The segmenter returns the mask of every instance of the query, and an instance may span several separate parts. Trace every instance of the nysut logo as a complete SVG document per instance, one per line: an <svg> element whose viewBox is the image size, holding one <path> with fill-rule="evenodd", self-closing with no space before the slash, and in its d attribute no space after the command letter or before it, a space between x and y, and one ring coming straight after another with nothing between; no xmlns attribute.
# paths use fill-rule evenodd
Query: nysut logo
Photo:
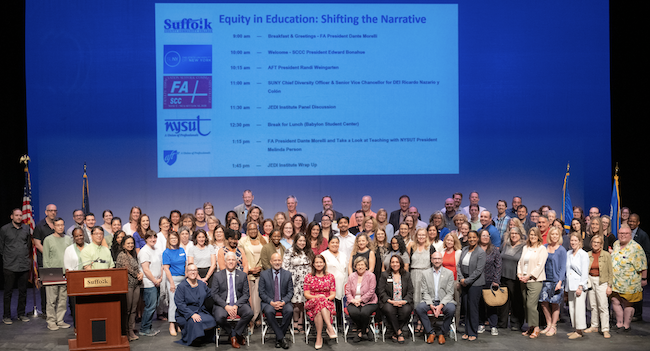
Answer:
<svg viewBox="0 0 650 351"><path fill-rule="evenodd" d="M166 136L185 137L204 136L208 136L211 132L209 129L206 133L206 129L205 125L202 131L201 126L201 122L208 122L212 120L210 119L201 118L198 114L196 118L180 118L164 119Z"/></svg>
<svg viewBox="0 0 650 351"><path fill-rule="evenodd" d="M179 153L177 150L164 150L163 154L165 163L171 166L172 165L177 161L177 157Z"/></svg>

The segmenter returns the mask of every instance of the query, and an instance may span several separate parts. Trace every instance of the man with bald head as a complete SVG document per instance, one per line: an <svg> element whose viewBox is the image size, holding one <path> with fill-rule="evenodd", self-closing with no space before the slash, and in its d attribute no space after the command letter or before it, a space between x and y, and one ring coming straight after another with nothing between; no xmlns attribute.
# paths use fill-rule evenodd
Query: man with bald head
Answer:
<svg viewBox="0 0 650 351"><path fill-rule="evenodd" d="M519 196L514 196L511 203L512 207L506 210L506 215L511 218L517 218L517 210L522 204L522 198Z"/></svg>
<svg viewBox="0 0 650 351"><path fill-rule="evenodd" d="M364 214L364 218L369 216L376 217L376 213L371 210L372 203L372 199L371 196L367 195L362 197L361 206L361 210ZM362 223L357 223L354 212L350 218L350 222L348 226L353 227L360 225Z"/></svg>
<svg viewBox="0 0 650 351"><path fill-rule="evenodd" d="M415 311L418 315L425 331L428 334L427 343L432 344L437 339L440 345L445 343L445 337L449 332L452 319L455 315L456 307L454 299L454 295L455 283L453 274L449 269L442 267L443 253L439 252L434 252L431 256L432 267L425 270L422 274L421 286L422 300L416 307ZM430 310L437 319L442 313L443 317L443 323L436 336L436 334L427 314Z"/></svg>
<svg viewBox="0 0 650 351"><path fill-rule="evenodd" d="M417 223L415 223L416 227L416 229L421 229L419 228L426 229L427 227L427 223L419 219L421 218L418 210L415 206L411 206L409 209L409 216L413 216L418 219Z"/></svg>
<svg viewBox="0 0 650 351"><path fill-rule="evenodd" d="M457 230L457 228L453 220L454 216L458 213L457 212L455 208L455 202L453 198L447 198L445 201L445 210L444 214L445 226L446 227L451 231Z"/></svg>
<svg viewBox="0 0 650 351"><path fill-rule="evenodd" d="M55 232L54 227L54 220L57 216L58 212L56 204L47 204L45 211L45 217L38 222L35 227L33 232L34 240L34 245L37 250L37 260L39 268L43 268L43 243L46 237L47 237ZM46 290L44 286L40 286L41 306L41 311L46 312Z"/></svg>
<svg viewBox="0 0 650 351"><path fill-rule="evenodd" d="M282 269L282 265L283 259L279 253L273 253L270 260L271 268L264 271L260 274L259 290L259 294L261 301L261 308L266 318L267 323L270 325L276 336L276 348L288 349L290 344L284 337L292 322L293 314L293 307L291 301L293 294L293 286L291 274L289 271ZM275 317L277 312L282 312L282 323L281 325Z"/></svg>

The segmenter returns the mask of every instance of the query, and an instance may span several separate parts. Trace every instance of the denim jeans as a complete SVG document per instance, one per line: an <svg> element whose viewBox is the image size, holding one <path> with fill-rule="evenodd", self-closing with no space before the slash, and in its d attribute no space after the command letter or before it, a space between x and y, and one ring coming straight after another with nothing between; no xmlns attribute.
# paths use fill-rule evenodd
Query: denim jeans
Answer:
<svg viewBox="0 0 650 351"><path fill-rule="evenodd" d="M144 309L142 314L142 318L140 332L145 333L151 331L152 327L153 314L154 314L157 305L159 293L159 287L152 287L150 288L144 288L143 297L144 305Z"/></svg>

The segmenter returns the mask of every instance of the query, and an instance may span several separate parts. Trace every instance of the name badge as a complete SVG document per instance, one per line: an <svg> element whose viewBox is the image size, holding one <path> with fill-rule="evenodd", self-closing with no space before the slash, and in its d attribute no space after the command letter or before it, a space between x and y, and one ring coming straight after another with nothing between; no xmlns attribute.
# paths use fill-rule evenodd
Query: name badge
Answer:
<svg viewBox="0 0 650 351"><path fill-rule="evenodd" d="M388 284L389 283L393 283L393 279L392 278L388 278L390 279L387 279Z"/></svg>

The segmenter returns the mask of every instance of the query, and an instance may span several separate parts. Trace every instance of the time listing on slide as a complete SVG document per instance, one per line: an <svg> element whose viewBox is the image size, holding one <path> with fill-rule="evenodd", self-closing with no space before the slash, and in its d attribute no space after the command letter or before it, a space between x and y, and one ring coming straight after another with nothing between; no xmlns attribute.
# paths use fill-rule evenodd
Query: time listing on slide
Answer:
<svg viewBox="0 0 650 351"><path fill-rule="evenodd" d="M310 175L448 174L459 173L458 7L454 4L156 4L155 20L158 177L220 177Z"/></svg>

